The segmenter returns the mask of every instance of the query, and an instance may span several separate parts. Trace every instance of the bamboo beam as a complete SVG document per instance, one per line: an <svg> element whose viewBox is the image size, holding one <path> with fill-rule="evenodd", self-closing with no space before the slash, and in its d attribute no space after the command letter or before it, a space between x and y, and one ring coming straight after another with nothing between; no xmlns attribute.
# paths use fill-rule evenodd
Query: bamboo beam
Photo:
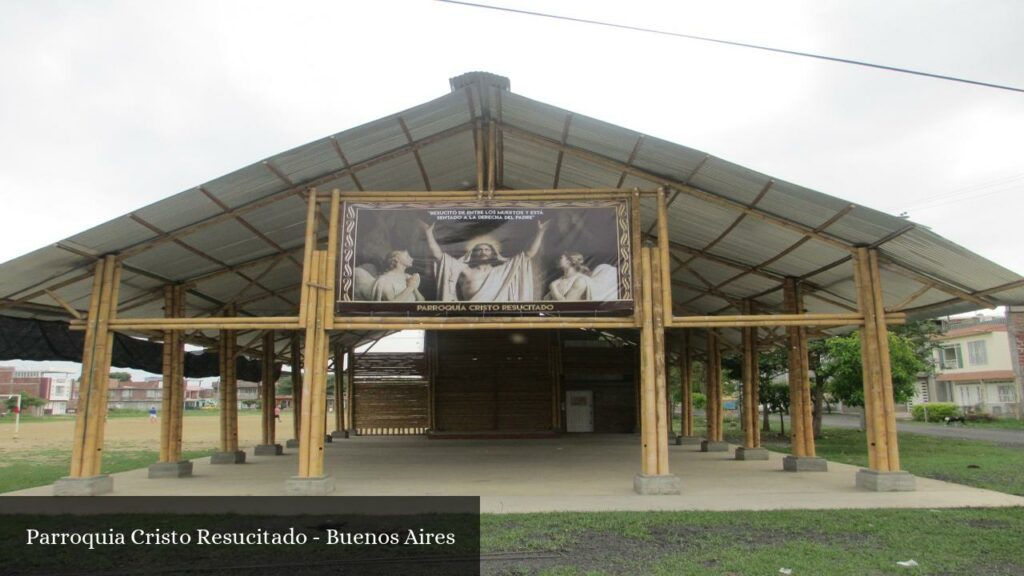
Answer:
<svg viewBox="0 0 1024 576"><path fill-rule="evenodd" d="M975 304L983 308L995 308L998 304L960 289L945 281L935 278L926 275L913 269L907 265L888 258L880 258L875 251L876 257L884 264L886 270L908 278L929 286L938 290L952 295L959 299Z"/></svg>
<svg viewBox="0 0 1024 576"><path fill-rule="evenodd" d="M78 320L83 320L84 318L81 313L62 298L54 292L47 289L43 291L68 312L73 317Z"/></svg>
<svg viewBox="0 0 1024 576"><path fill-rule="evenodd" d="M806 451L806 422L804 418L804 397L802 391L808 368L804 336L800 326L788 326L787 330L788 342L787 348L788 354L788 376L790 403L791 437L792 455L798 458L810 456ZM784 299L786 308L793 313L798 313L801 308L795 280L790 277L784 287Z"/></svg>
<svg viewBox="0 0 1024 576"><path fill-rule="evenodd" d="M426 190L429 191L432 189L428 175L418 149L413 148L413 155L419 169ZM403 118L399 114L396 118L399 125L407 140L410 145L414 144L414 140Z"/></svg>
<svg viewBox="0 0 1024 576"><path fill-rule="evenodd" d="M729 328L762 327L817 326L822 327L855 326L864 324L864 316L857 314L805 314L801 315L779 314L765 315L761 313L747 316L742 315L722 316L679 316L673 317L670 328ZM906 322L906 315L899 313L891 313L886 315L887 323L901 324Z"/></svg>

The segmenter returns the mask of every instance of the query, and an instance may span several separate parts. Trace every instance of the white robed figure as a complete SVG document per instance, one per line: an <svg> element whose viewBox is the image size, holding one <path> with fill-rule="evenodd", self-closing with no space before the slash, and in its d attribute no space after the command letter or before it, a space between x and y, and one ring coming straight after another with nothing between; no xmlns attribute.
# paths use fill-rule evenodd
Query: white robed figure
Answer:
<svg viewBox="0 0 1024 576"><path fill-rule="evenodd" d="M434 236L434 224L419 222L424 231L431 255L439 261L438 280L438 300L443 301L514 302L534 300L534 276L532 259L538 253L549 222L537 221L537 233L527 251L505 259L491 242L481 242L475 243L463 257L457 258L444 253Z"/></svg>

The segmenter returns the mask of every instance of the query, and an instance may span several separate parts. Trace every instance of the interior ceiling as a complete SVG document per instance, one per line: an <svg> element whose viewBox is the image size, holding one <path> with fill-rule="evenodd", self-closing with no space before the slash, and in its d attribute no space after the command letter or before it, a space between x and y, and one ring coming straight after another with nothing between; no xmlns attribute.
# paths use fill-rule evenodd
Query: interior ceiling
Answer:
<svg viewBox="0 0 1024 576"><path fill-rule="evenodd" d="M495 188L545 190L590 188L667 189L674 303L677 315L737 314L742 299L750 300L758 313L782 312L782 280L791 276L802 281L807 312L848 312L857 308L850 249L858 245L880 249L885 307L917 317L934 316L987 307L1024 304L1024 278L937 235L921 225L764 175L698 151L526 98L510 91L507 79L485 73L471 73L452 79L452 92L435 100L281 153L0 265L0 314L50 320L71 318L56 298L83 312L88 306L94 260L115 253L124 267L118 310L121 317L162 317L164 285L186 283L188 315L214 315L233 303L241 314L258 316L293 315L298 305L307 190L407 191L476 189L478 142L489 143L488 126L494 126ZM650 198L641 205L643 232L655 239L656 206ZM366 340L364 333L342 336L350 340ZM326 240L326 226L320 226L321 241Z"/></svg>

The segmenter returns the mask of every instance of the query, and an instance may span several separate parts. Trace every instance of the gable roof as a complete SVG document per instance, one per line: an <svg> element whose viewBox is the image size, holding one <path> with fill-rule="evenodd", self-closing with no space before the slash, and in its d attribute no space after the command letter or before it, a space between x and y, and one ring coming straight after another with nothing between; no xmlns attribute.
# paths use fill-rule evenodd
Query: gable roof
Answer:
<svg viewBox="0 0 1024 576"><path fill-rule="evenodd" d="M116 253L124 264L119 314L124 317L161 317L164 284L187 281L189 315L213 312L235 299L243 315L291 315L297 307L307 190L378 191L460 190L476 188L476 143L492 122L496 130L497 164L495 178L499 189L667 188L674 269L673 280L677 314L734 313L737 300L751 297L766 312L782 307L782 278L798 277L807 288L806 308L810 312L844 312L857 307L849 247L876 246L881 252L885 307L918 316L948 314L988 306L1024 304L1024 279L915 223L756 172L695 150L539 102L510 91L508 79L485 73L471 73L451 79L452 92L409 109L323 138L250 165L0 265L0 314L35 319L68 319L68 314L44 291L48 289L80 311L88 307L92 263L101 255ZM644 231L654 232L655 205L645 202L641 213Z"/></svg>

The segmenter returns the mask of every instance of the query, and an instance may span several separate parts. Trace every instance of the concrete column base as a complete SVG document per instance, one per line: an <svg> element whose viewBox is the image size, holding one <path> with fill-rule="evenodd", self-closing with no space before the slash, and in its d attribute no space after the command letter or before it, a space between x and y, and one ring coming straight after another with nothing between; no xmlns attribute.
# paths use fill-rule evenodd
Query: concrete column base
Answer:
<svg viewBox="0 0 1024 576"><path fill-rule="evenodd" d="M750 461L758 460L763 461L769 459L769 454L766 449L759 447L754 448L738 447L735 452L735 460Z"/></svg>
<svg viewBox="0 0 1024 576"><path fill-rule="evenodd" d="M334 492L335 487L333 479L330 475L326 475L318 477L292 477L285 481L285 494L289 496L323 496Z"/></svg>
<svg viewBox="0 0 1024 576"><path fill-rule="evenodd" d="M100 475L89 477L65 477L60 479L54 483L54 496L96 496L112 492L113 486L113 478L108 475Z"/></svg>
<svg viewBox="0 0 1024 576"><path fill-rule="evenodd" d="M867 490L879 492L893 492L916 491L916 481L914 476L905 471L885 472L866 469L862 469L856 473L856 487Z"/></svg>
<svg viewBox="0 0 1024 576"><path fill-rule="evenodd" d="M158 462L149 466L148 471L148 478L152 479L165 478L179 478L192 476L193 468L193 463L190 461L180 461L176 462Z"/></svg>
<svg viewBox="0 0 1024 576"><path fill-rule="evenodd" d="M254 447L254 456L274 456L283 454L283 447L279 444L270 444L268 445L258 445Z"/></svg>
<svg viewBox="0 0 1024 576"><path fill-rule="evenodd" d="M696 436L676 436L675 441L675 445L701 445L703 438Z"/></svg>
<svg viewBox="0 0 1024 576"><path fill-rule="evenodd" d="M286 449L287 448L297 448L299 447L299 443L298 439L288 439L285 444Z"/></svg>
<svg viewBox="0 0 1024 576"><path fill-rule="evenodd" d="M715 442L706 440L702 440L700 444L702 452L727 452L729 446L727 442Z"/></svg>
<svg viewBox="0 0 1024 576"><path fill-rule="evenodd" d="M243 451L234 451L232 452L218 452L211 455L210 460L210 464L241 464L246 462L246 453Z"/></svg>
<svg viewBox="0 0 1024 576"><path fill-rule="evenodd" d="M638 474L634 476L634 491L639 494L644 495L676 495L681 494L681 481L676 475L648 475Z"/></svg>
<svg viewBox="0 0 1024 576"><path fill-rule="evenodd" d="M828 469L826 460L818 457L797 457L790 455L783 458L783 470L791 472L826 472Z"/></svg>
<svg viewBox="0 0 1024 576"><path fill-rule="evenodd" d="M345 439L349 438L349 434L347 430L342 430L338 429L340 430L335 430L331 432L331 437L338 439Z"/></svg>
<svg viewBox="0 0 1024 576"><path fill-rule="evenodd" d="M333 441L333 436L330 434L326 434L325 437L324 442L327 443L332 443Z"/></svg>

